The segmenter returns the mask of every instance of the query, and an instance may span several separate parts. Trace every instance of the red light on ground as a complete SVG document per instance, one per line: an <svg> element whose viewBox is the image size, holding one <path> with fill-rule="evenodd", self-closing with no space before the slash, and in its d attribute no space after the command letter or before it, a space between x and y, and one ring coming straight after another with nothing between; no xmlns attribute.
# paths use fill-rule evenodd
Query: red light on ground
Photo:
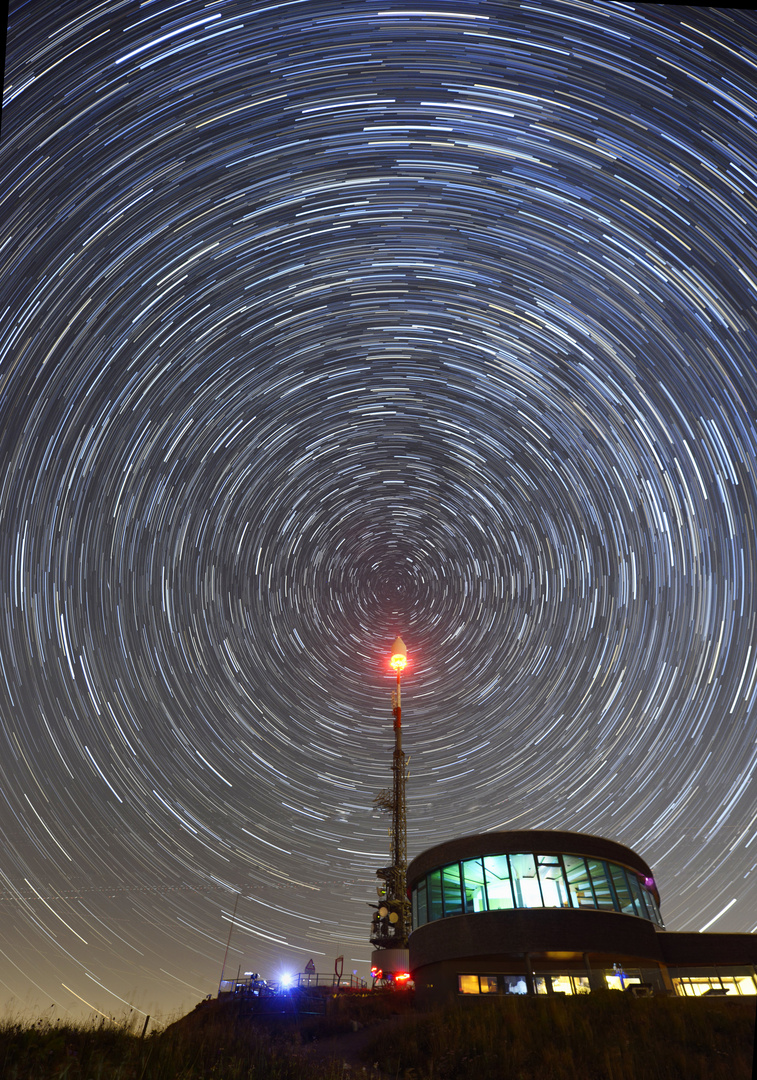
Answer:
<svg viewBox="0 0 757 1080"><path fill-rule="evenodd" d="M395 981L400 982L404 982L408 981L411 977L410 973L396 973L395 976Z"/></svg>

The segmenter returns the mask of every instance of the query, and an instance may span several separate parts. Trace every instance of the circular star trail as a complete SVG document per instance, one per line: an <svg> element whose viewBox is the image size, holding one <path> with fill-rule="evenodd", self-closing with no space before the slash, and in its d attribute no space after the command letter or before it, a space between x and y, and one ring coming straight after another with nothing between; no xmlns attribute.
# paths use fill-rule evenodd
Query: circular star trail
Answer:
<svg viewBox="0 0 757 1080"><path fill-rule="evenodd" d="M660 5L436 3L431 10L370 2L73 2L54 10L19 3L11 10L3 114L0 273L0 574L2 913L0 976L8 1000L61 1010L183 1009L216 988L236 895L239 899L227 970L330 970L336 954L365 977L375 869L388 861L387 823L372 802L388 781L392 746L388 646L401 632L411 659L403 681L410 854L459 834L497 828L565 828L599 833L635 847L655 868L669 929L754 930L757 499L756 368L757 34L751 14Z"/></svg>

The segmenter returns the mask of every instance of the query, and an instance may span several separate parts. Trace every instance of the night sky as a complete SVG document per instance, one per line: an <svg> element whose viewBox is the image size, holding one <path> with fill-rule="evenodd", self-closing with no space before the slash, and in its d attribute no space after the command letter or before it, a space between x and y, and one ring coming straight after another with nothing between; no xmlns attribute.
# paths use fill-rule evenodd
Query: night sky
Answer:
<svg viewBox="0 0 757 1080"><path fill-rule="evenodd" d="M217 987L236 893L241 893L227 972L332 971L335 956L366 977L376 868L388 863L388 820L372 804L391 778L390 642L401 632L410 653L402 691L410 856L456 835L501 828L569 829L605 835L635 848L654 867L669 930L757 930L757 487L757 18L740 10L592 3L321 2L31 0L11 5L0 152L0 875L0 1002L57 1016L185 1011Z"/></svg>

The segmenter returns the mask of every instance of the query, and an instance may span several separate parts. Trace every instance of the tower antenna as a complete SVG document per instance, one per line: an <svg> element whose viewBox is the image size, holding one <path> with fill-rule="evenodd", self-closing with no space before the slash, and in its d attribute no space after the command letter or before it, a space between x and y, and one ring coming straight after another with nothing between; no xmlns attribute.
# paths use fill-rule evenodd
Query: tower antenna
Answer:
<svg viewBox="0 0 757 1080"><path fill-rule="evenodd" d="M407 650L402 638L398 636L392 646L390 666L396 673L396 688L392 696L395 742L392 763L392 790L381 793L376 800L376 805L391 812L391 865L377 871L377 875L384 884L378 887L379 900L374 913L370 940L375 950L372 956L372 970L381 981L392 981L398 974L408 978L408 938L411 931L411 905L407 895L407 845L406 790L407 759L402 747L401 704L401 675L407 663Z"/></svg>

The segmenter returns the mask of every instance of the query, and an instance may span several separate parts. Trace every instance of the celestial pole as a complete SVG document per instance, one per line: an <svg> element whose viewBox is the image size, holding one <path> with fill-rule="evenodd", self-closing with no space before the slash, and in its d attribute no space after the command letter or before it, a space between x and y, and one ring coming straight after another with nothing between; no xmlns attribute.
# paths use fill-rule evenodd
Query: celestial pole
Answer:
<svg viewBox="0 0 757 1080"><path fill-rule="evenodd" d="M275 978L308 962L330 972L335 955L367 977L376 868L386 864L386 821L372 806L392 775L386 647L400 628L413 660L404 688L409 856L457 835L498 828L556 828L598 833L634 847L654 867L668 929L755 931L757 624L757 174L757 24L741 9L610 3L409 3L76 0L10 6L0 148L0 830L0 991L19 1006L64 1011L185 1010L216 989L236 896L239 905L227 964Z"/></svg>

